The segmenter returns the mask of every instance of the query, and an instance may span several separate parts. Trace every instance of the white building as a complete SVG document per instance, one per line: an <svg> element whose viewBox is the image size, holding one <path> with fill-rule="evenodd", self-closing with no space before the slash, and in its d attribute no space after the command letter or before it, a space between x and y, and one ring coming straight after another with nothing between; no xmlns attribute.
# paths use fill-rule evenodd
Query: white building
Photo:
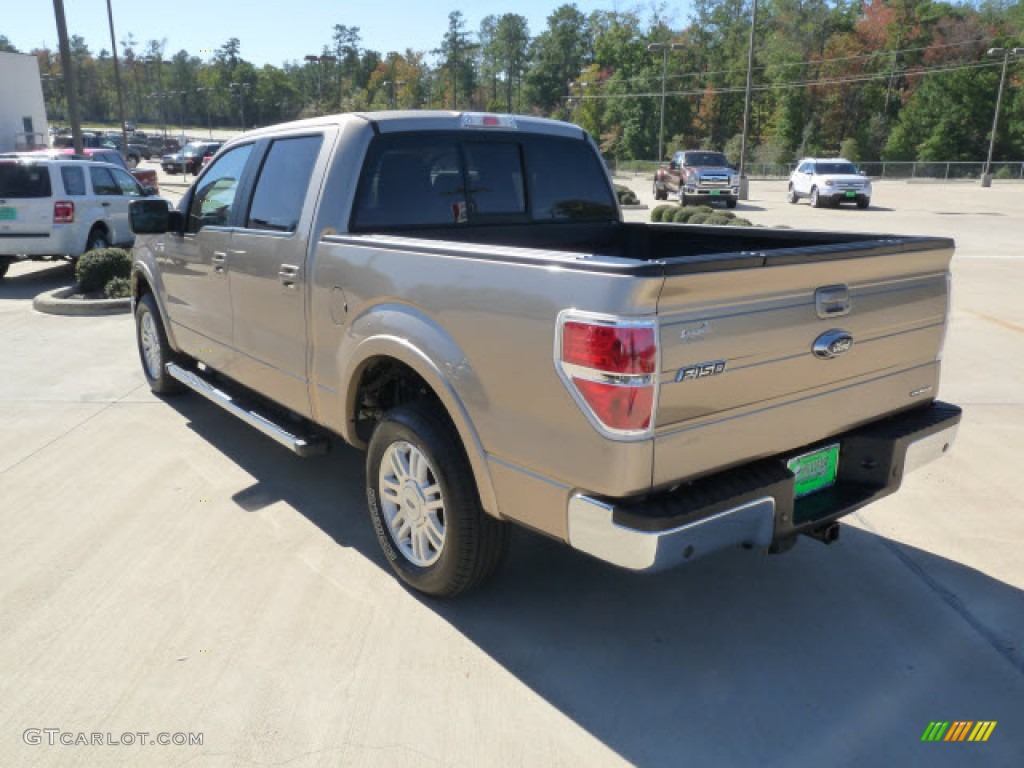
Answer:
<svg viewBox="0 0 1024 768"><path fill-rule="evenodd" d="M48 144L48 126L38 62L34 55L4 52L0 52L0 152L19 151L36 148L45 148Z"/></svg>

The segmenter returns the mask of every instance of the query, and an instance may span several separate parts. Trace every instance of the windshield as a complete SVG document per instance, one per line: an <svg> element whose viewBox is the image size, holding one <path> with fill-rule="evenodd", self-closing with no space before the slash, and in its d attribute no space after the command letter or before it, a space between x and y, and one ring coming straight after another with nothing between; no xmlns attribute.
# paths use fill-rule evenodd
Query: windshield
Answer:
<svg viewBox="0 0 1024 768"><path fill-rule="evenodd" d="M724 154L716 152L694 152L686 154L684 163L689 166L710 167L728 167L728 162Z"/></svg>
<svg viewBox="0 0 1024 768"><path fill-rule="evenodd" d="M816 164L815 172L818 174L834 174L857 175L858 171L852 163L828 162Z"/></svg>

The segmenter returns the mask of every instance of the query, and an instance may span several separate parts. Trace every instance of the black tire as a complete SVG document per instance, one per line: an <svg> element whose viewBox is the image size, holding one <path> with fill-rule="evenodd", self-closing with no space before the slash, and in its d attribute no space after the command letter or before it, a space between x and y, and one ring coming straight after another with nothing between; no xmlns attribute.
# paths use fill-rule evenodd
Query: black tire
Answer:
<svg viewBox="0 0 1024 768"><path fill-rule="evenodd" d="M737 207L738 200L735 198L726 198L726 204L727 208L732 209Z"/></svg>
<svg viewBox="0 0 1024 768"><path fill-rule="evenodd" d="M85 253L96 249L107 248L110 246L109 238L105 229L99 226L95 226L90 232L86 242Z"/></svg>
<svg viewBox="0 0 1024 768"><path fill-rule="evenodd" d="M788 187L787 196L787 201L791 204L797 204L799 197L794 188L791 182Z"/></svg>
<svg viewBox="0 0 1024 768"><path fill-rule="evenodd" d="M144 375L151 389L155 394L166 395L179 393L185 388L182 384L167 373L165 365L169 362L181 362L181 356L170 348L156 303L151 294L146 293L138 301L135 314L136 338Z"/></svg>
<svg viewBox="0 0 1024 768"><path fill-rule="evenodd" d="M816 187L812 187L810 195L810 203L813 208L818 208L822 207L822 202L819 195L818 191Z"/></svg>
<svg viewBox="0 0 1024 768"><path fill-rule="evenodd" d="M452 597L481 583L491 576L500 564L505 551L506 525L483 512L470 465L457 434L448 419L429 403L421 402L397 407L385 415L375 429L368 448L366 464L367 499L371 521L381 547L393 570L411 588L434 597Z"/></svg>
<svg viewBox="0 0 1024 768"><path fill-rule="evenodd" d="M6 275L8 271L10 264L8 260L4 259L0 259L0 279L3 279Z"/></svg>
<svg viewBox="0 0 1024 768"><path fill-rule="evenodd" d="M656 181L653 186L653 192L655 201L663 201L668 199L667 190L660 188Z"/></svg>
<svg viewBox="0 0 1024 768"><path fill-rule="evenodd" d="M859 209L865 209L869 208L870 204L870 198L859 198L856 204Z"/></svg>

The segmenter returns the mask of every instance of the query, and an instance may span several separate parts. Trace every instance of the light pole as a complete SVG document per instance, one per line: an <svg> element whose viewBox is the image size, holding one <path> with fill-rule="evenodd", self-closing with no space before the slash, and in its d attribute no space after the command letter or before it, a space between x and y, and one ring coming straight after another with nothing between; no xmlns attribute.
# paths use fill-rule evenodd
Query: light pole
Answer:
<svg viewBox="0 0 1024 768"><path fill-rule="evenodd" d="M149 56L144 59L144 64L156 64L157 72L157 79L159 99L160 109L160 116L163 127L163 135L165 140L167 137L167 128L166 111L164 101L164 93L162 83L162 58Z"/></svg>
<svg viewBox="0 0 1024 768"><path fill-rule="evenodd" d="M990 187L992 179L991 165L995 142L1002 96L1004 88L1008 64L1011 57L1024 56L1024 48L1016 47L1011 49L1005 48L992 48L987 51L987 55L991 57L1003 57L1001 76L999 85L987 158L981 180L981 187Z"/></svg>
<svg viewBox="0 0 1024 768"><path fill-rule="evenodd" d="M739 189L739 199L745 200L749 199L749 182L745 172L746 147L748 133L753 66L754 62L754 49L757 8L757 0L753 0L752 17L750 31L744 107L739 167L740 184Z"/></svg>
<svg viewBox="0 0 1024 768"><path fill-rule="evenodd" d="M653 52L662 52L663 60L660 117L658 155L658 162L660 163L664 156L663 152L664 142L664 128L666 97L667 57L669 50L679 50L686 47L680 44L652 43L647 46L647 50Z"/></svg>
<svg viewBox="0 0 1024 768"><path fill-rule="evenodd" d="M214 87L204 87L196 89L198 93L203 93L206 110L208 127L208 134L210 139L212 140L212 124L210 114L210 94L216 91Z"/></svg>
<svg viewBox="0 0 1024 768"><path fill-rule="evenodd" d="M404 86L406 81L402 80L387 80L382 83L385 87L390 86L390 105L393 110L397 109L396 94L396 88Z"/></svg>
<svg viewBox="0 0 1024 768"><path fill-rule="evenodd" d="M247 83L232 82L229 86L229 89L238 96L240 109L241 127L243 133L245 130L244 97L244 91L249 89L251 86Z"/></svg>
<svg viewBox="0 0 1024 768"><path fill-rule="evenodd" d="M321 114L321 83L323 66L329 62L335 62L338 57L328 54L314 55L316 54L309 54L304 57L305 61L312 63L317 65L316 107L317 115Z"/></svg>

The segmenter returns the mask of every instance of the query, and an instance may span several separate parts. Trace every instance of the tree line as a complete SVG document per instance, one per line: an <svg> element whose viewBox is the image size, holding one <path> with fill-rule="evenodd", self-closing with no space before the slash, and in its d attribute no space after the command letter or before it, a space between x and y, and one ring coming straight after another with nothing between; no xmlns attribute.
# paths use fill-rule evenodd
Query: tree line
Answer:
<svg viewBox="0 0 1024 768"><path fill-rule="evenodd" d="M359 28L340 24L305 60L256 67L242 56L242 41L233 37L206 59L182 50L170 55L163 40L138 41L128 34L120 50L127 119L171 126L249 127L330 112L392 109L461 109L543 115L576 122L592 133L606 155L620 161L654 159L658 155L662 94L665 90L664 155L684 146L723 149L734 159L738 156L744 104L752 8L750 0L696 0L685 26L675 25L662 4L651 9L583 12L574 4L562 4L547 17L545 28L533 35L524 16L512 13L488 16L472 31L460 11L450 12L446 30L436 49L380 52L364 48ZM929 0L761 0L757 11L747 157L754 162L787 163L800 156L841 153L853 160L978 161L986 155L1004 57L987 52L1024 46L1024 1L991 0L958 4ZM110 51L92 52L82 37L70 38L83 120L91 122L115 121L117 104ZM1024 56L1010 56L994 158L1024 159ZM38 59L51 116L62 117L64 84L57 50L31 50ZM14 48L0 35L0 50Z"/></svg>

